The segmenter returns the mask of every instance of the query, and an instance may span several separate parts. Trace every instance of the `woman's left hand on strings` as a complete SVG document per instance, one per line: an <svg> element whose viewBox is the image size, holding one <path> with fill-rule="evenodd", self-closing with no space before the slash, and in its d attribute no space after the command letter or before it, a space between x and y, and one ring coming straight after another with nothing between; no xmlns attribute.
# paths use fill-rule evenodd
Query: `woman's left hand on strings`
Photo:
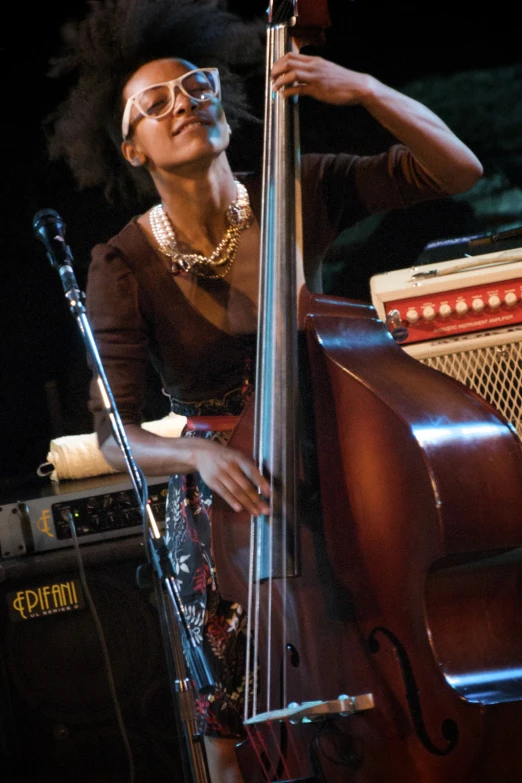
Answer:
<svg viewBox="0 0 522 783"><path fill-rule="evenodd" d="M294 95L309 96L322 102L338 105L355 105L360 103L369 88L369 84L372 78L370 75L349 70L337 64L317 56L310 56L295 52L289 52L282 57L273 65L271 74L275 90L284 90L285 98Z"/></svg>
<svg viewBox="0 0 522 783"><path fill-rule="evenodd" d="M293 95L308 96L325 103L337 105L358 105L363 107L399 142L406 146L416 162L444 192L450 195L468 191L483 174L482 165L470 148L454 134L444 121L422 103L386 85L371 75L350 70L320 57L304 55L298 52L288 52L273 65L271 73L274 89L282 91L283 96L288 97Z"/></svg>

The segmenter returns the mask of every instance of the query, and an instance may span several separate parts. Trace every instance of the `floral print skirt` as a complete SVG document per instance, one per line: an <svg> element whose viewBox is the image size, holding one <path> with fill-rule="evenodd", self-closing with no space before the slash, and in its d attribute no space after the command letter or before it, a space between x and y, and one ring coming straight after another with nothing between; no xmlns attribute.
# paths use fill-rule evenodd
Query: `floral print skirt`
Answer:
<svg viewBox="0 0 522 783"><path fill-rule="evenodd" d="M246 616L243 608L237 603L226 601L220 597L218 583L211 555L212 492L197 473L186 475L174 475L170 478L166 512L166 543L171 553L187 621L196 643L202 644L204 654L216 679L216 689L210 696L196 695L196 710L202 732L209 736L242 739L245 735L242 722L244 702L246 659ZM225 445L231 432L187 431L183 437L204 437L213 439Z"/></svg>

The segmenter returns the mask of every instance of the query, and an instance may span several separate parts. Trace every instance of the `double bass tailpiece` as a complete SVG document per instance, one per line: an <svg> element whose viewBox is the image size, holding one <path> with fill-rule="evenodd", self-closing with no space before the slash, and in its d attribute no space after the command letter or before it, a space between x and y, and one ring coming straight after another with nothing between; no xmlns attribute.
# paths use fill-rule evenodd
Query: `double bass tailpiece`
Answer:
<svg viewBox="0 0 522 783"><path fill-rule="evenodd" d="M245 725L252 725L272 721L288 721L295 724L302 722L311 722L329 717L346 717L355 713L370 709L375 706L373 696L370 692L356 696L340 695L337 700L321 701L309 701L301 703L290 703L286 709L273 710L258 714L246 720Z"/></svg>

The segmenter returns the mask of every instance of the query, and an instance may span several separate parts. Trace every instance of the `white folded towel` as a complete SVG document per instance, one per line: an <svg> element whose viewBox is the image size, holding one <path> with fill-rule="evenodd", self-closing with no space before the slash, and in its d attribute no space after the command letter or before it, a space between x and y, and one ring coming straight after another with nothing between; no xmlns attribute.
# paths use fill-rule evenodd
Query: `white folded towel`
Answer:
<svg viewBox="0 0 522 783"><path fill-rule="evenodd" d="M119 472L108 464L99 448L96 433L73 435L59 437L51 441L47 458L47 462L40 465L37 471L38 475L50 475L51 480L56 481L91 477ZM143 429L165 437L179 437L187 419L174 413L170 413L162 419L146 422L141 425Z"/></svg>

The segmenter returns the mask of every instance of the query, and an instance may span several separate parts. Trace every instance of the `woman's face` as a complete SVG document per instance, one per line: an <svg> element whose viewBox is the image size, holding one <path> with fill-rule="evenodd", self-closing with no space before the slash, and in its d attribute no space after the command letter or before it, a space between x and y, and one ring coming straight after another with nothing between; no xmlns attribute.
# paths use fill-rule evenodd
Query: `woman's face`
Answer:
<svg viewBox="0 0 522 783"><path fill-rule="evenodd" d="M142 164L146 163L149 171L178 169L198 165L207 165L227 148L229 141L230 132L219 98L211 96L208 100L194 100L175 85L173 107L161 117L144 116L134 104L130 111L128 140L123 143L124 154L131 162L139 159ZM162 59L149 62L136 71L126 84L122 94L124 107L130 97L150 86L176 79L197 67L186 61L174 59Z"/></svg>

